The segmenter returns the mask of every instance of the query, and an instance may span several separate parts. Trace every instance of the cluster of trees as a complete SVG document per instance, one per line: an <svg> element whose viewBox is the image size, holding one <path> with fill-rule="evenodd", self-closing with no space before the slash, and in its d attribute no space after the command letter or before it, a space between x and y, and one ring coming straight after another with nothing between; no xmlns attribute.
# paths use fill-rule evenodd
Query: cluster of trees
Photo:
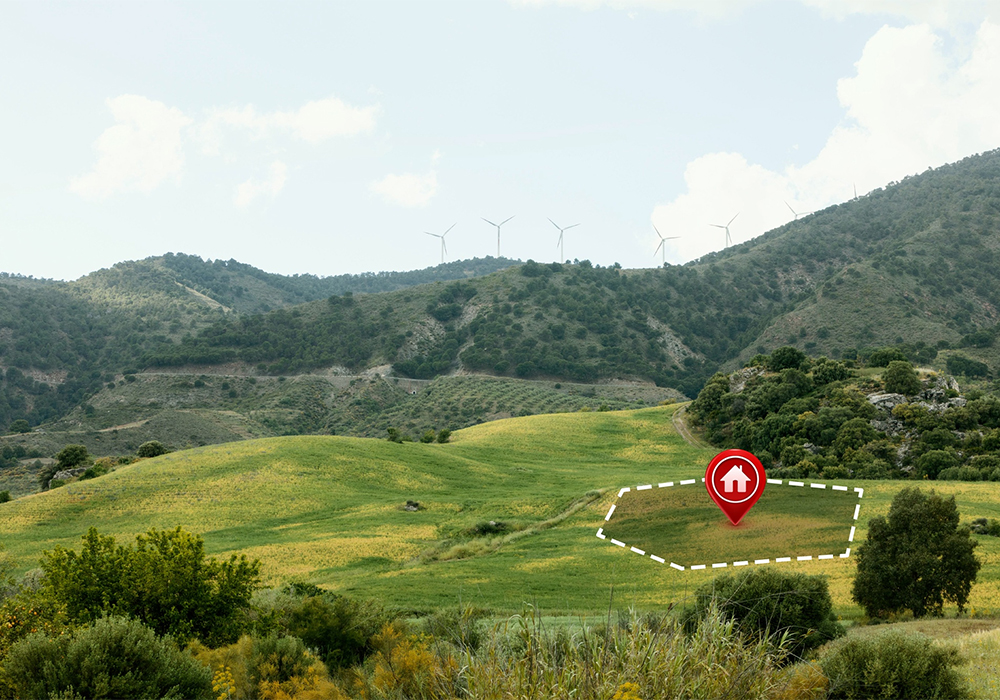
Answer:
<svg viewBox="0 0 1000 700"><path fill-rule="evenodd" d="M744 370L732 376L717 373L706 385L688 411L694 420L707 428L708 437L714 445L746 449L755 453L776 476L842 478L1000 479L1000 398L975 392L962 399L956 391L944 388L944 381L920 380L911 364L887 350L871 355L876 365L886 366L880 377L854 378L853 362L837 362L826 358L812 359L796 349L787 347L753 358ZM877 408L867 397L880 392L904 394L909 400ZM746 378L742 386L736 377Z"/></svg>

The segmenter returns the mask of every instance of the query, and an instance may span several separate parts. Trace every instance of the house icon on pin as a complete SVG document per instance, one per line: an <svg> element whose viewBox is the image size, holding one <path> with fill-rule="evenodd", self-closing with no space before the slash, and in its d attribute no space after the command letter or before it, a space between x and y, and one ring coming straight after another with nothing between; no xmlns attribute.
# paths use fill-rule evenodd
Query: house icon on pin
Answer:
<svg viewBox="0 0 1000 700"><path fill-rule="evenodd" d="M734 490L734 481L737 485L736 490L741 493L747 492L747 483L751 480L743 471L741 465L735 465L720 479L724 484L724 491L731 494Z"/></svg>

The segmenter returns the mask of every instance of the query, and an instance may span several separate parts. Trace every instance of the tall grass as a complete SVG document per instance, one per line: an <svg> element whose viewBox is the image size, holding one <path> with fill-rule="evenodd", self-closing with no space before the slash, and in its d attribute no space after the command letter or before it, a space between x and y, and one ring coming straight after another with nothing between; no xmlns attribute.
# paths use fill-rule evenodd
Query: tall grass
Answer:
<svg viewBox="0 0 1000 700"><path fill-rule="evenodd" d="M693 634L687 634L673 616L641 616L633 612L614 624L572 632L545 629L539 616L533 612L500 622L486 638L478 651L464 651L465 683L468 696L483 700L573 698L577 700L638 697L644 699L681 697L694 699L763 698L779 693L786 678L779 667L785 652L764 640L743 638L714 609Z"/></svg>

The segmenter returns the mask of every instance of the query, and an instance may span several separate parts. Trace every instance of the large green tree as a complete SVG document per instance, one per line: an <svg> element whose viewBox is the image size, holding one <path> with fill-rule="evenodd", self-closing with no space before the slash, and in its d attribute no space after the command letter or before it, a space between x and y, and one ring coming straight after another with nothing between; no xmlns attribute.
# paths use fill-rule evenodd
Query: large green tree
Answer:
<svg viewBox="0 0 1000 700"><path fill-rule="evenodd" d="M108 614L136 617L159 634L169 634L182 642L195 636L211 646L233 642L245 628L251 596L260 583L261 562L233 555L228 561L205 558L203 539L179 528L163 531L153 528L146 534L137 536L135 547L118 545L113 537L100 535L94 527L85 534L81 553L59 547L42 555L41 567L45 574L43 594L62 605L71 619L80 622L89 622Z"/></svg>
<svg viewBox="0 0 1000 700"><path fill-rule="evenodd" d="M878 515L870 521L867 538L857 551L857 571L852 590L853 599L864 608L869 617L878 617L908 609L917 617L940 612L946 600L956 603L960 611L964 609L981 563L972 550L979 544L971 539L969 531L959 527L959 516L954 497L946 499L932 491L928 495L915 488L905 488L893 500L887 517Z"/></svg>

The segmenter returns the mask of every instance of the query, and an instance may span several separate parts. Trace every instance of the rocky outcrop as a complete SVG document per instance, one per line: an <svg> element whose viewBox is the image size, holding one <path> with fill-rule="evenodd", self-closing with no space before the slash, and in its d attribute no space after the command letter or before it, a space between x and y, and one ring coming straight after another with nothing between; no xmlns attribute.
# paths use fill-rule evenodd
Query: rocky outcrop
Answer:
<svg viewBox="0 0 1000 700"><path fill-rule="evenodd" d="M867 396L868 401L878 409L890 412L896 406L907 402L905 395L894 393L874 393Z"/></svg>
<svg viewBox="0 0 1000 700"><path fill-rule="evenodd" d="M763 368L757 367L746 367L732 373L729 378L730 388L730 393L739 393L743 391L749 381L764 374Z"/></svg>
<svg viewBox="0 0 1000 700"><path fill-rule="evenodd" d="M75 468L57 471L49 482L48 486L50 489L54 480L65 481L79 476L86 472L87 467L78 467L80 468Z"/></svg>

